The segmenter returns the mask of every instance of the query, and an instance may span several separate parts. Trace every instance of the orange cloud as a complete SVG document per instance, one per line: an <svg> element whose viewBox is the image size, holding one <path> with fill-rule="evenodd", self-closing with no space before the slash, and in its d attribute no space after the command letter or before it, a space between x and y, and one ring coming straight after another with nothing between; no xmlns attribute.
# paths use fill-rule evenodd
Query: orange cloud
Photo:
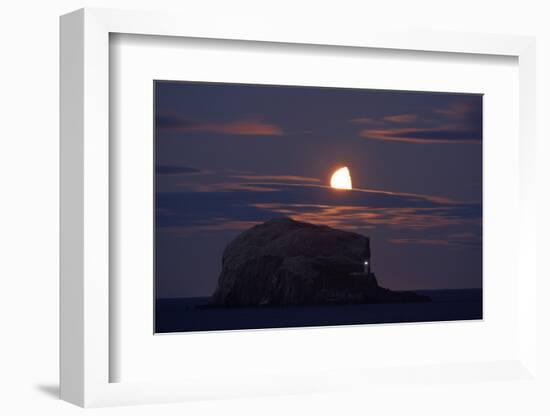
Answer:
<svg viewBox="0 0 550 416"><path fill-rule="evenodd" d="M359 124L377 124L381 122L377 120L369 117L358 117L360 118L355 118L351 120L351 122Z"/></svg>
<svg viewBox="0 0 550 416"><path fill-rule="evenodd" d="M469 113L474 109L463 102L456 102L445 108L435 109L434 108L433 112L444 115L450 118L457 119L461 119L465 117Z"/></svg>
<svg viewBox="0 0 550 416"><path fill-rule="evenodd" d="M282 135L283 131L278 127L272 124L256 121L235 121L235 122L216 124L206 124L194 129L196 130L209 131L226 134L237 135L260 135L265 136Z"/></svg>
<svg viewBox="0 0 550 416"><path fill-rule="evenodd" d="M232 135L276 136L284 134L283 130L279 127L273 124L257 120L241 120L217 123L211 122L200 122L188 120L174 116L158 116L156 119L156 128L163 131L174 132L187 132L194 131L209 132Z"/></svg>
<svg viewBox="0 0 550 416"><path fill-rule="evenodd" d="M251 206L262 209L293 217L293 219L338 228L354 230L359 226L363 228L372 228L378 225L384 225L400 229L405 227L411 230L420 230L464 224L478 224L479 218L461 218L447 215L448 211L444 208L413 208L409 207L391 208L381 208L350 206L340 206L320 204L291 204L269 203L258 203Z"/></svg>
<svg viewBox="0 0 550 416"><path fill-rule="evenodd" d="M384 120L396 123L409 123L417 120L417 116L413 114L403 114L399 115L395 115L389 116L384 117Z"/></svg>

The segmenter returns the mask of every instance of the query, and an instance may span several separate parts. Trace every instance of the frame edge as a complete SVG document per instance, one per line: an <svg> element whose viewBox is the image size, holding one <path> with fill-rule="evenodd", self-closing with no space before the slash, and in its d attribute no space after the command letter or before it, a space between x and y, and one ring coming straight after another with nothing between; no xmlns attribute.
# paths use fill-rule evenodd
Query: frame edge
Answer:
<svg viewBox="0 0 550 416"><path fill-rule="evenodd" d="M84 165L84 13L82 9L60 17L60 146L59 150L60 164L60 311L60 398L69 402L80 406L84 406L84 233L84 197L83 193Z"/></svg>

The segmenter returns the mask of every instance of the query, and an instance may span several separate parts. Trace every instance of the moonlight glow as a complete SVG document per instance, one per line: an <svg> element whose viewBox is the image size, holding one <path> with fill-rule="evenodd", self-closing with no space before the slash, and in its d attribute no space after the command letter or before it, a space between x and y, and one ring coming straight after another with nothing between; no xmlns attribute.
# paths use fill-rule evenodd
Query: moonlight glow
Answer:
<svg viewBox="0 0 550 416"><path fill-rule="evenodd" d="M346 167L342 167L334 172L331 178L330 183L330 187L338 189L352 189L352 183L349 169Z"/></svg>

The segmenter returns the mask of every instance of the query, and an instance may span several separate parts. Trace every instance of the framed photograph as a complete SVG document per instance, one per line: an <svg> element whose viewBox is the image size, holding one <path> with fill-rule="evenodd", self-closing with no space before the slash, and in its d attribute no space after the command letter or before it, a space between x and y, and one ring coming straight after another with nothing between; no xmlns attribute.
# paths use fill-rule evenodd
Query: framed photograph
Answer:
<svg viewBox="0 0 550 416"><path fill-rule="evenodd" d="M480 387L485 382L536 382L536 219L534 213L534 40L527 37L476 34L371 32L330 34L313 24L311 32L250 22L237 33L229 22L206 26L183 15L86 9L61 17L61 398L84 407L323 391L376 391L381 386L464 382Z"/></svg>

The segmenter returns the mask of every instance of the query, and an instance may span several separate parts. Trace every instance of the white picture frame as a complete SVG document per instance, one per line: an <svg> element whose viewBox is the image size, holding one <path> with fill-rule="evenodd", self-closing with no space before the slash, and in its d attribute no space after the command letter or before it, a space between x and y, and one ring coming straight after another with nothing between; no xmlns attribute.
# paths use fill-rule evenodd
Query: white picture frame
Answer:
<svg viewBox="0 0 550 416"><path fill-rule="evenodd" d="M471 371L505 373L514 380L536 379L537 370L536 353L536 278L535 124L535 39L528 37L483 34L383 31L372 29L354 28L335 34L313 24L306 33L303 28L246 20L236 25L221 18L207 25L186 15L99 9L82 9L61 17L61 294L60 317L61 398L84 407L190 400L196 398L235 397L259 394L318 392L343 388L342 379L349 376L358 387L374 380L390 382L394 376L434 380L442 374L449 380L471 381ZM247 383L221 375L218 381L194 378L185 381L136 383L110 382L109 364L116 359L109 347L113 329L110 325L111 290L109 279L111 263L109 251L110 231L110 169L113 162L109 153L109 37L112 33L289 43L342 47L375 48L462 54L504 55L518 58L519 66L520 204L518 254L518 269L522 271L522 284L517 293L519 338L518 356L505 362L485 362L457 365L450 363L415 368L414 372L383 368L359 374L343 369L324 381L294 375L283 369L281 374L268 380Z"/></svg>

